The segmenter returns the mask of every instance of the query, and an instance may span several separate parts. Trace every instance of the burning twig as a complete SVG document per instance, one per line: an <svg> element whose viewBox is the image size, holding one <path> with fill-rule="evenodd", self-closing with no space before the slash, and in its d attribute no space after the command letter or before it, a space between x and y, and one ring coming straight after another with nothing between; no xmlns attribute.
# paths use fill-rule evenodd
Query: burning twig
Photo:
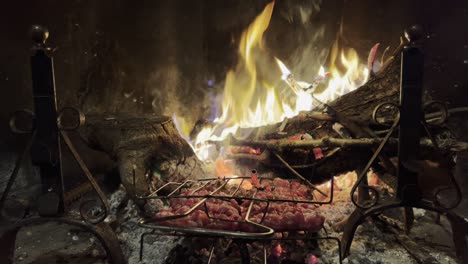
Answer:
<svg viewBox="0 0 468 264"><path fill-rule="evenodd" d="M316 111L311 111L306 113L306 117L313 119L327 121L333 121L337 119L333 116L322 112Z"/></svg>
<svg viewBox="0 0 468 264"><path fill-rule="evenodd" d="M303 140L299 141L281 140L274 141L268 140L238 140L233 137L231 139L231 144L237 146L241 146L245 145L273 150L294 149L301 148L303 149L331 147L362 147L375 146L381 143L383 139L381 138L369 138L349 139L325 137L317 140ZM444 146L440 146L448 150L457 151L468 150L468 142L463 142L452 140L446 142ZM423 138L420 143L422 147L426 147L433 148L434 146L430 139L426 138ZM398 139L394 138L390 138L387 144L394 145L398 144Z"/></svg>
<svg viewBox="0 0 468 264"><path fill-rule="evenodd" d="M247 159L254 160L262 162L267 161L270 157L270 153L267 149L260 154L241 153L232 154L228 154L227 157L229 159Z"/></svg>

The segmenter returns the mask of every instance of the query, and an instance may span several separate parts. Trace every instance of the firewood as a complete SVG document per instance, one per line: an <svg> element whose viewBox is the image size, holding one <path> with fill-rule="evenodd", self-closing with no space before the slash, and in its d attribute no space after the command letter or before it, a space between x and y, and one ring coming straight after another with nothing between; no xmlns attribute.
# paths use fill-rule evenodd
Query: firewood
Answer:
<svg viewBox="0 0 468 264"><path fill-rule="evenodd" d="M121 180L125 188L132 198L145 196L164 183L169 181L182 182L186 179L195 179L204 175L202 162L196 156L189 144L181 137L170 118L161 116L140 116L124 115L110 116L89 114L87 124L81 129L80 134L91 147L105 152L118 163Z"/></svg>
<svg viewBox="0 0 468 264"><path fill-rule="evenodd" d="M308 149L320 147L320 148L327 147L370 147L379 145L384 140L381 138L370 138L348 139L324 137L316 140L302 140L298 141L284 140L278 140L274 141L268 140L238 140L234 138L230 140L231 145L240 146L246 146L259 147L272 150L299 149L298 148ZM453 151L467 150L468 147L465 142L451 141L443 147ZM423 138L421 141L421 147L434 148L433 144L428 138ZM394 138L390 138L387 144L391 145L395 145L398 143L398 139Z"/></svg>

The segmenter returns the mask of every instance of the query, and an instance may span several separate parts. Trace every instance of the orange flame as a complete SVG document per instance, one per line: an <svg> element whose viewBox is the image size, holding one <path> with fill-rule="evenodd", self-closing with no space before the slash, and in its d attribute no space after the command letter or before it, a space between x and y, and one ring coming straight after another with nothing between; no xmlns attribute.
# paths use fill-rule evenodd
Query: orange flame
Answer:
<svg viewBox="0 0 468 264"><path fill-rule="evenodd" d="M287 78L292 73L280 60L267 53L263 44L263 35L269 25L275 3L271 1L243 33L241 37L238 51L241 58L236 68L227 72L222 103L222 114L214 120L213 124L202 129L195 139L191 139L195 151L201 160L208 159L210 150L207 146L207 140L222 140L231 134L235 134L240 127L256 127L280 122L284 119L298 115L302 111L308 111L314 108L314 97L323 102L332 100L354 89L367 81L368 71L359 61L357 53L351 49L346 52L341 52L340 62L346 69L343 73L332 65L330 75L325 74L325 68L321 66L317 76L324 79L329 75L329 80L324 84L328 87L320 93L310 94L314 92L306 89L312 84L294 80L293 88L294 93L291 99L281 95L276 86L284 80L293 81ZM276 59L282 75L278 74L278 67L270 62ZM332 49L332 54L339 54L336 44Z"/></svg>

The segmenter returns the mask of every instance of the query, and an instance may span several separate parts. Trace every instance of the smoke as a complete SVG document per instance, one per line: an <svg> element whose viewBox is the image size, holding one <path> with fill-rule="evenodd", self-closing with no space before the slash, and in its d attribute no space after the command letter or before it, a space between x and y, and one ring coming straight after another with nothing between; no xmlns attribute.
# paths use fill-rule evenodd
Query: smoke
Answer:
<svg viewBox="0 0 468 264"><path fill-rule="evenodd" d="M210 6L203 9L197 3L190 8L181 8L186 2L178 1L163 3L152 11L139 10L132 16L146 22L137 24L143 28L125 27L125 33L112 32L120 37L115 39L116 45L104 45L101 49L109 52L97 52L97 59L91 62L89 71L91 77L83 90L90 90L86 97L86 107L89 111L106 112L127 112L137 114L151 114L184 117L188 127L192 127L200 119L214 117L217 107L215 98L223 93L223 81L218 81L214 84L207 84L208 76L224 76L229 68L233 54L236 54L240 34L253 19L251 6L245 3L233 2L229 5L237 5L237 10L247 10L234 17L230 16L229 27L219 27L228 17L219 14L231 14L232 8L213 10L217 8ZM335 6L338 1L304 0L306 1L277 1L270 25L266 32L264 41L266 52L283 60L298 79L310 82L316 76L319 66L324 64L331 45L336 37L339 8ZM273 60L258 60L259 74L269 80L274 80L281 76ZM226 46L227 42L218 40L233 38L233 42ZM108 34L105 38L110 40L112 35ZM92 64L99 65L93 68Z"/></svg>
<svg viewBox="0 0 468 264"><path fill-rule="evenodd" d="M150 95L152 96L152 100L151 104L154 112L159 113L168 114L174 110L181 108L179 104L180 101L177 94L177 91L180 84L181 75L180 71L178 67L174 62L162 68L151 73L149 77L146 82L146 85L150 91Z"/></svg>
<svg viewBox="0 0 468 264"><path fill-rule="evenodd" d="M317 75L320 66L325 65L332 45L336 38L340 22L342 1L334 0L327 1L315 0L308 0L306 1L282 1L277 3L276 10L269 29L266 40L269 46L279 59L286 63L297 79L309 82Z"/></svg>

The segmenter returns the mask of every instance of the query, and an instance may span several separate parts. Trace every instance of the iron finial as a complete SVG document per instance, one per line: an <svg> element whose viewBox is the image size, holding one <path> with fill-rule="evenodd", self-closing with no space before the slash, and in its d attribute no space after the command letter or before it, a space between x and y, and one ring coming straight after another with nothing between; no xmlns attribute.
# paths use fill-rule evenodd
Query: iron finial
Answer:
<svg viewBox="0 0 468 264"><path fill-rule="evenodd" d="M404 35L405 33L405 38L411 43L413 43L421 39L423 35L423 30L421 26L419 25L414 25L405 30Z"/></svg>
<svg viewBox="0 0 468 264"><path fill-rule="evenodd" d="M47 39L49 35L49 32L47 28L43 26L39 25L33 25L31 29L31 37L36 46L44 46Z"/></svg>

